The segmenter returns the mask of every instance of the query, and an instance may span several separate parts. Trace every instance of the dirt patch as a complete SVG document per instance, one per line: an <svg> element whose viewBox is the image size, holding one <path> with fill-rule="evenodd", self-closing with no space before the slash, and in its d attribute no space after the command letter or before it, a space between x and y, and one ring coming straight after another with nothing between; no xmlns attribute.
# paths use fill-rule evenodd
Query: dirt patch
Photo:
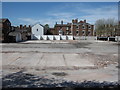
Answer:
<svg viewBox="0 0 120 90"><path fill-rule="evenodd" d="M6 76L2 78L2 88L32 88L47 87L77 87L88 88L92 88L97 87L102 88L106 87L109 88L113 88L118 87L119 83L115 82L102 82L102 83L95 81L90 81L78 82L68 81L60 79L50 78L40 75L41 76L36 76L32 74L24 73L21 71L7 75Z"/></svg>
<svg viewBox="0 0 120 90"><path fill-rule="evenodd" d="M52 73L52 75L59 76L64 76L69 75L67 73L63 72L56 72Z"/></svg>
<svg viewBox="0 0 120 90"><path fill-rule="evenodd" d="M80 42L82 43L79 42L77 43L72 44L77 48L89 48L85 46L87 46L93 43L85 42Z"/></svg>

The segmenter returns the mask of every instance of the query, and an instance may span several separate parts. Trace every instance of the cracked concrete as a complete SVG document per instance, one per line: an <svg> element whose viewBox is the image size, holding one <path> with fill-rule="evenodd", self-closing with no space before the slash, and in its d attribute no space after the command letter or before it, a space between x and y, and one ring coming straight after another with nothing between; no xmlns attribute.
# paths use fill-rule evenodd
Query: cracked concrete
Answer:
<svg viewBox="0 0 120 90"><path fill-rule="evenodd" d="M52 41L52 44L51 41L38 41L34 41L18 43L5 43L1 46L3 46L2 51L2 62L3 72L3 76L23 70L23 72L24 72L36 75L42 75L47 74L49 78L50 77L53 77L67 80L78 81L90 80L107 81L117 81L118 79L118 68L116 67L118 64L118 46L117 42L110 42L104 41L102 42L94 40L93 41L81 40L77 40L73 41ZM67 73L67 75L63 77L57 77L52 75L53 72L63 72Z"/></svg>

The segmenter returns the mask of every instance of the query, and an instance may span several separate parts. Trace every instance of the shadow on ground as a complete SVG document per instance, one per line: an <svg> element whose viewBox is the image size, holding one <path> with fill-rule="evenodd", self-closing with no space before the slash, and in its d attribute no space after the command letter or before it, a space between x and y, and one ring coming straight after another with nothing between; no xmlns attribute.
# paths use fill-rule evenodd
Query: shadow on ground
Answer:
<svg viewBox="0 0 120 90"><path fill-rule="evenodd" d="M118 82L102 82L102 83L95 81L91 81L77 82L69 81L69 82L64 80L60 80L53 78L47 78L44 76L36 76L31 74L25 73L24 73L21 71L19 71L19 72L11 74L8 75L2 78L2 85L3 83L2 87L5 88L33 88L44 87L48 88L61 87L71 87L75 88L73 87L77 88L75 87L86 88L105 88L103 87L108 88L117 88L119 86Z"/></svg>

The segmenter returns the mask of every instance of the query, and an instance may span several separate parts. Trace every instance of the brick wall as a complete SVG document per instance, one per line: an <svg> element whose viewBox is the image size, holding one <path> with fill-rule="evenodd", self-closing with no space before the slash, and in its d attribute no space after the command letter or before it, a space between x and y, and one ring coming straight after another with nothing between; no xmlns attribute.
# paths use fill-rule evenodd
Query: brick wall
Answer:
<svg viewBox="0 0 120 90"><path fill-rule="evenodd" d="M94 25L92 25L86 22L86 20L82 21L79 21L78 23L78 19L76 19L74 20L73 18L72 23L67 24L63 24L63 20L61 24L56 24L54 27L54 31L52 31L53 35L59 35L59 30L62 30L63 31L63 35L67 35L80 36L93 36L94 34L93 35L94 31ZM71 33L72 30L72 35Z"/></svg>

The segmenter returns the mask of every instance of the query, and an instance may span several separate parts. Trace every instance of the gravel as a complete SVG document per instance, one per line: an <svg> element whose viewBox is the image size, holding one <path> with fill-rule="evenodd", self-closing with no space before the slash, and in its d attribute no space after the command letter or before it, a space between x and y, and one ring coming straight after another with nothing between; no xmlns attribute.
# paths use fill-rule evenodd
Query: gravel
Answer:
<svg viewBox="0 0 120 90"><path fill-rule="evenodd" d="M52 78L48 78L44 76L40 75L42 76L36 76L31 74L25 73L24 73L21 71L19 71L19 72L7 75L6 76L2 78L2 85L3 83L2 87L5 88L35 88L42 87L47 88L62 87L71 87L75 88L73 87L77 88L75 87L86 88L117 88L119 86L118 82L109 82L103 81L105 82L92 81L76 82L71 81L67 81L63 79L64 80Z"/></svg>

